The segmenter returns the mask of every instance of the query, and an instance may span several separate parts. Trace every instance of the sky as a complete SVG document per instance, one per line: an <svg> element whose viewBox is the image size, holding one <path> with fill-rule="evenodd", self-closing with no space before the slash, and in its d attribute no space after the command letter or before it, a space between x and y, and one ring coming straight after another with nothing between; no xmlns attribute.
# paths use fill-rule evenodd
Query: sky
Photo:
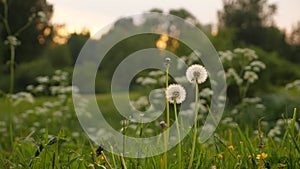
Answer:
<svg viewBox="0 0 300 169"><path fill-rule="evenodd" d="M52 19L52 23L61 24L66 24L68 32L79 32L84 28L90 30L92 34L96 33L98 30L122 17L138 14L148 11L153 8L157 8L162 9L165 13L171 9L175 9L184 8L190 12L203 24L217 24L217 11L222 9L222 0L104 0L48 0L49 3L54 5L54 14ZM296 24L300 19L300 0L270 0L267 2L277 4L278 10L274 17L276 24L280 29L284 29L290 32L292 25Z"/></svg>

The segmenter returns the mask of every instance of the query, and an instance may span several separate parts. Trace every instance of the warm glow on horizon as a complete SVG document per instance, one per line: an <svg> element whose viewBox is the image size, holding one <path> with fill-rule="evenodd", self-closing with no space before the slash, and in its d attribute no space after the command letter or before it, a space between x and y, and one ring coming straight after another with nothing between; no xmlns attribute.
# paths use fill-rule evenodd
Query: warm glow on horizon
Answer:
<svg viewBox="0 0 300 169"><path fill-rule="evenodd" d="M165 13L171 9L175 9L184 8L190 12L198 19L201 24L211 24L216 25L218 21L217 16L217 11L222 9L222 0L207 1L191 0L187 1L181 0L176 1L170 0L166 0L162 4L160 0L144 1L142 2L138 0L131 0L132 3L121 1L112 0L103 2L94 0L79 0L75 1L71 0L48 0L49 3L54 5L54 14L52 19L52 23L59 24L66 24L66 30L70 33L78 33L87 28L93 36L95 34L100 30L107 25L117 20L122 17L138 14L148 11L154 8L162 9ZM274 17L276 25L281 29L289 32L294 24L295 25L300 19L300 14L299 10L300 2L299 0L288 0L284 1L274 0L269 0L269 3L273 3L277 4L278 9Z"/></svg>

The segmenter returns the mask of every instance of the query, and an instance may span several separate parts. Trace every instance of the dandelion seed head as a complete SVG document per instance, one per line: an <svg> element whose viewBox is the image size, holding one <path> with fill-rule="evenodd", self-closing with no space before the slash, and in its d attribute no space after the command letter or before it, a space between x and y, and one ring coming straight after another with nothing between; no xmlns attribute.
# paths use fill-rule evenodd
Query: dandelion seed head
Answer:
<svg viewBox="0 0 300 169"><path fill-rule="evenodd" d="M193 83L198 82L196 83L200 84L206 81L206 80L208 76L208 74L206 70L203 66L196 64L191 66L187 69L186 74L186 76L189 82Z"/></svg>
<svg viewBox="0 0 300 169"><path fill-rule="evenodd" d="M166 129L168 126L165 121L161 121L160 124L160 126L163 128L161 129Z"/></svg>
<svg viewBox="0 0 300 169"><path fill-rule="evenodd" d="M186 92L184 88L180 85L176 84L171 84L166 90L166 96L167 100L171 103L174 103L175 102L179 104L183 102L185 100L186 96Z"/></svg>
<svg viewBox="0 0 300 169"><path fill-rule="evenodd" d="M171 59L167 57L166 59L165 57L165 66L169 67L168 66L170 65L171 61Z"/></svg>

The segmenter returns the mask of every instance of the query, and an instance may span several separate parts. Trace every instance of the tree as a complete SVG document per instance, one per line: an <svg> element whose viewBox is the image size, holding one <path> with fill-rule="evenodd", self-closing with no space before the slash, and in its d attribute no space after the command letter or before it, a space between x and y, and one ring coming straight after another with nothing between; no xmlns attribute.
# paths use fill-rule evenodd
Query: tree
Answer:
<svg viewBox="0 0 300 169"><path fill-rule="evenodd" d="M273 16L277 10L277 6L274 4L269 4L268 5L267 0L223 0L223 11L218 11L218 14L220 25L224 27L239 27L243 29L256 28L258 27L269 26L273 24Z"/></svg>
<svg viewBox="0 0 300 169"><path fill-rule="evenodd" d="M232 29L235 33L236 37L235 41L239 41L241 40L247 43L254 44L256 45L260 41L260 37L262 37L262 29L269 26L273 26L273 16L275 13L277 8L276 5L267 3L267 0L223 0L223 11L218 11L218 15L219 19L220 29L228 29L226 28Z"/></svg>
<svg viewBox="0 0 300 169"><path fill-rule="evenodd" d="M293 25L291 33L290 35L287 40L288 40L289 43L293 45L299 45L300 47L300 21L298 21L298 22L294 27Z"/></svg>
<svg viewBox="0 0 300 169"><path fill-rule="evenodd" d="M80 33L75 33L71 34L69 40L68 38L67 44L69 47L71 53L73 65L75 63L78 56L81 50L81 49L85 43L89 38L90 37L90 33L88 31L84 31Z"/></svg>

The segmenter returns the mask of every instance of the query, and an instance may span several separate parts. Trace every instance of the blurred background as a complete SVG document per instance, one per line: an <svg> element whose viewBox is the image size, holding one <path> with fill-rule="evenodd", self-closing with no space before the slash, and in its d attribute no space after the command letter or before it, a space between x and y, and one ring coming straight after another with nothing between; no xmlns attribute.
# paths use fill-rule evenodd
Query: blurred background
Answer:
<svg viewBox="0 0 300 169"><path fill-rule="evenodd" d="M50 76L55 70L60 69L72 73L73 66L82 47L88 39L104 26L112 23L126 29L130 29L136 26L130 18L118 19L124 16L147 12L157 12L175 15L195 24L207 35L217 51L232 50L236 48L249 48L255 51L260 58L266 65L266 69L260 73L260 79L253 85L249 89L250 96L260 96L267 109L265 113L272 119L276 119L283 112L300 104L299 99L299 90L286 91L286 85L300 78L300 13L299 9L300 1L296 0L279 1L273 0L229 0L201 1L193 0L187 1L175 1L167 0L163 2L157 0L149 1L118 1L114 0L105 2L92 0L66 0L62 1L56 0L7 0L8 8L8 23L14 32L27 22L32 15L42 12L44 16L43 20L37 18L33 19L32 24L17 37L22 44L16 47L15 76L15 92L25 90L28 85L35 83L35 78L39 76ZM124 57L137 50L153 47L168 50L179 56L189 56L192 52L189 48L180 42L170 38L165 44L160 41L162 37L158 35L141 35L126 39L117 44L106 56L103 65L107 65L105 69L101 69L102 76L96 78L96 93L105 93L110 91L110 78L116 66ZM2 21L0 27L0 89L4 92L9 92L10 64L10 53L9 46L4 44L8 33ZM229 86L228 95L233 105L238 98L234 86ZM122 30L111 28L102 38L109 37L122 32ZM1 16L5 16L5 9L1 2L0 10ZM150 24L150 21L143 24ZM139 43L142 39L144 43Z"/></svg>

